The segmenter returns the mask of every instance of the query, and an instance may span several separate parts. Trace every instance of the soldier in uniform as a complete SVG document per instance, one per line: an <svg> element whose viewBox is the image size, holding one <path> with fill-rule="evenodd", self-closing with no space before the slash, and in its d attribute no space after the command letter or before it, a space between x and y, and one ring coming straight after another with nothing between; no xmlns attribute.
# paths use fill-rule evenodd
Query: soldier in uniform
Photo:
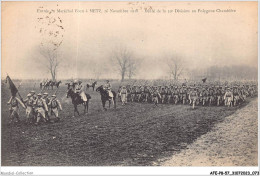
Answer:
<svg viewBox="0 0 260 176"><path fill-rule="evenodd" d="M26 122L32 123L32 121L34 117L34 112L33 108L34 100L31 94L30 93L26 96L28 97L24 100L23 101L23 102L26 106Z"/></svg>
<svg viewBox="0 0 260 176"><path fill-rule="evenodd" d="M112 87L112 86L109 81L108 79L107 82L104 86L105 90L108 92L108 96L112 98L113 98Z"/></svg>
<svg viewBox="0 0 260 176"><path fill-rule="evenodd" d="M127 88L127 93L126 102L130 102L131 98L131 86L129 85L127 85L126 90Z"/></svg>
<svg viewBox="0 0 260 176"><path fill-rule="evenodd" d="M135 93L136 91L136 96L137 102L139 102L141 97L141 92L140 85L138 86L136 86L136 90Z"/></svg>
<svg viewBox="0 0 260 176"><path fill-rule="evenodd" d="M208 101L208 94L209 96L208 88L203 88L202 93L201 91L202 97L202 105L205 106L205 105Z"/></svg>
<svg viewBox="0 0 260 176"><path fill-rule="evenodd" d="M122 105L125 105L127 102L127 90L125 86L122 86L122 88L120 92L121 96Z"/></svg>
<svg viewBox="0 0 260 176"><path fill-rule="evenodd" d="M83 101L83 103L86 103L87 102L87 98L85 93L85 89L84 91L85 87L82 85L82 81L78 81L78 84L76 84L76 88L75 89L76 93L78 93Z"/></svg>
<svg viewBox="0 0 260 176"><path fill-rule="evenodd" d="M148 102L149 90L148 86L145 86L144 88L145 100L143 101Z"/></svg>
<svg viewBox="0 0 260 176"><path fill-rule="evenodd" d="M196 87L193 87L193 88L190 93L189 96L190 101L192 105L193 110L195 107L195 106L197 99L198 95L197 92Z"/></svg>
<svg viewBox="0 0 260 176"><path fill-rule="evenodd" d="M217 102L217 106L219 106L221 104L222 100L222 92L220 88L221 87L217 87L216 92Z"/></svg>
<svg viewBox="0 0 260 176"><path fill-rule="evenodd" d="M166 97L168 105L170 102L171 96L171 92L170 87L166 86L165 87Z"/></svg>
<svg viewBox="0 0 260 176"><path fill-rule="evenodd" d="M17 119L17 122L20 122L19 111L19 103L24 109L25 107L25 106L21 100L14 95L13 94L7 103L9 106L10 104L9 112L10 110L10 115L11 119L9 123L12 123L15 118Z"/></svg>
<svg viewBox="0 0 260 176"><path fill-rule="evenodd" d="M62 107L60 101L59 102L56 98L56 95L52 95L52 97L48 105L50 107L51 115L54 114L58 122L60 119L59 114L59 110L62 111Z"/></svg>
<svg viewBox="0 0 260 176"><path fill-rule="evenodd" d="M209 90L209 106L213 104L212 103L214 102L214 92L212 87L210 87Z"/></svg>
<svg viewBox="0 0 260 176"><path fill-rule="evenodd" d="M173 92L174 103L177 104L179 100L179 91L177 86L176 86Z"/></svg>
<svg viewBox="0 0 260 176"><path fill-rule="evenodd" d="M225 95L224 94L225 105L229 107L232 106L233 94L234 93L232 93L230 88L227 88Z"/></svg>
<svg viewBox="0 0 260 176"><path fill-rule="evenodd" d="M183 104L186 104L187 98L187 92L186 85L185 87L184 84L180 90L180 94L181 98Z"/></svg>
<svg viewBox="0 0 260 176"><path fill-rule="evenodd" d="M133 86L131 90L131 101L134 102L135 101L136 87L137 86Z"/></svg>
<svg viewBox="0 0 260 176"><path fill-rule="evenodd" d="M31 91L30 92L31 96L35 102L37 98L37 97L34 90L33 90Z"/></svg>
<svg viewBox="0 0 260 176"><path fill-rule="evenodd" d="M233 95L234 99L233 102L234 104L232 105L236 106L239 102L239 93L236 85L235 87L234 85L233 90Z"/></svg>
<svg viewBox="0 0 260 176"><path fill-rule="evenodd" d="M36 109L37 115L37 120L35 124L36 125L38 125L41 119L42 117L43 119L43 121L46 122L46 118L45 111L48 111L48 107L45 101L42 97L42 94L40 93L39 92L37 100L35 102Z"/></svg>
<svg viewBox="0 0 260 176"><path fill-rule="evenodd" d="M157 106L158 102L159 102L159 98L161 98L161 96L159 92L157 87L155 87L155 89L153 93L153 101L155 106Z"/></svg>
<svg viewBox="0 0 260 176"><path fill-rule="evenodd" d="M165 102L166 91L164 87L161 87L161 91L159 92L161 96L161 103L164 104Z"/></svg>
<svg viewBox="0 0 260 176"><path fill-rule="evenodd" d="M48 97L48 93L46 92L44 93L43 94L43 98L45 101L47 105L47 107L50 101L50 99ZM46 120L49 121L50 119L50 117L48 111L45 111ZM49 110L49 107L48 108Z"/></svg>
<svg viewBox="0 0 260 176"><path fill-rule="evenodd" d="M119 86L118 91L118 100L121 101L122 101L121 95L120 91L121 93L122 87L123 86Z"/></svg>

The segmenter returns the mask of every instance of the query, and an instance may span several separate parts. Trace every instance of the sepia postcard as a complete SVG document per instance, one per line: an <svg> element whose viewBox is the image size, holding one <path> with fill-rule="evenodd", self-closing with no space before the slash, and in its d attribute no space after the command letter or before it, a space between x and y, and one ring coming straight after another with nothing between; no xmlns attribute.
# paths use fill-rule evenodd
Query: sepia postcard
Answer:
<svg viewBox="0 0 260 176"><path fill-rule="evenodd" d="M258 160L258 2L220 2L216 1L172 2L109 2L77 1L71 2L51 1L2 1L1 6L1 159L1 175L43 175L56 174L63 175L112 174L161 174L166 175L199 173L205 175L259 175ZM131 168L124 166L151 166L147 167ZM116 172L109 172L115 166L122 166L115 168ZM93 169L94 166L102 166L102 169ZM202 166L201 170L195 169Z"/></svg>

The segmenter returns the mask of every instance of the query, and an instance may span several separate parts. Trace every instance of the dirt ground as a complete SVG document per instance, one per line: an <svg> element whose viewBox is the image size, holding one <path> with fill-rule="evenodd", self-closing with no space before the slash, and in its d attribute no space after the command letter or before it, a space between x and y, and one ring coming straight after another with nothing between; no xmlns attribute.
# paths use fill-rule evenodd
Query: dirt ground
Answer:
<svg viewBox="0 0 260 176"><path fill-rule="evenodd" d="M212 130L212 131L198 138L195 142L191 144L184 150L177 154L173 156L168 160L162 163L163 166L258 166L258 119L257 109L258 103L256 99L251 102L245 107L239 110L235 113L225 118L223 122L216 125Z"/></svg>

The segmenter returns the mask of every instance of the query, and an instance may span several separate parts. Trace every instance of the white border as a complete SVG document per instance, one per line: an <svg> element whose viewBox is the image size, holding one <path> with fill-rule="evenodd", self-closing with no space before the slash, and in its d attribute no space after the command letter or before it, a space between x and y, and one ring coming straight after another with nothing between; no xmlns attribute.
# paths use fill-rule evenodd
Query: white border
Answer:
<svg viewBox="0 0 260 176"><path fill-rule="evenodd" d="M160 166L150 167L2 167L1 165L0 169L1 173L5 172L6 173L10 172L9 176L10 175L32 175L27 172L31 172L35 175L96 175L94 176L101 175L210 175L210 171L224 171L222 172L229 171L230 173L233 171L249 171L251 172L260 170L259 167L260 156L258 151L258 167L164 167ZM230 2L239 1L246 1L244 0L217 0L220 1ZM193 2L200 1L206 1L213 2L216 0L188 0ZM258 149L260 145L259 139L259 127L258 129ZM259 10L260 6L258 2L258 20L259 18ZM259 56L258 54L258 68L260 68ZM258 52L259 50L259 34L258 32ZM258 69L258 81L260 77L260 73ZM109 0L94 0L97 1L111 1ZM40 0L26 0L29 1L42 1ZM177 0L163 0L166 1L179 1ZM260 104L258 101L258 109L260 108ZM260 122L258 119L258 128L260 124ZM259 84L258 86L258 92L260 91ZM1 37L1 27L0 29L0 39ZM46 1L54 1L52 0L43 0ZM7 1L14 1L12 0L4 0ZM87 1L94 1L92 0L84 0ZM157 0L149 0L152 1L159 1ZM0 56L1 54L1 47L0 49ZM66 1L72 1L70 0L63 0ZM253 1L259 1L257 0L250 0ZM259 22L258 24L258 30L259 28ZM259 116L259 110L258 112L258 118ZM116 1L121 1L119 0L113 0ZM2 107L0 106L0 111ZM1 106L1 102L0 100L0 104ZM20 1L22 0L15 0ZM0 18L1 20L1 13ZM259 93L258 96L259 99Z"/></svg>

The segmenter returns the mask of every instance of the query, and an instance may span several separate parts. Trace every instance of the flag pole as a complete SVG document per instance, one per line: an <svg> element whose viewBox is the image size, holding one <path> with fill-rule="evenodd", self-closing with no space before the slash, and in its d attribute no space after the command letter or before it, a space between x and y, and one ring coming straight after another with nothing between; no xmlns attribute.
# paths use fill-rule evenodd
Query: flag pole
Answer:
<svg viewBox="0 0 260 176"><path fill-rule="evenodd" d="M19 96L22 101L22 102L24 105L23 100L23 99L20 94L18 89L16 87L17 92ZM9 87L10 85L10 83L11 79L8 74L9 73L5 73L7 74L7 77L9 77L8 81L9 83ZM13 82L12 84L15 86ZM25 104L24 106L26 107Z"/></svg>

